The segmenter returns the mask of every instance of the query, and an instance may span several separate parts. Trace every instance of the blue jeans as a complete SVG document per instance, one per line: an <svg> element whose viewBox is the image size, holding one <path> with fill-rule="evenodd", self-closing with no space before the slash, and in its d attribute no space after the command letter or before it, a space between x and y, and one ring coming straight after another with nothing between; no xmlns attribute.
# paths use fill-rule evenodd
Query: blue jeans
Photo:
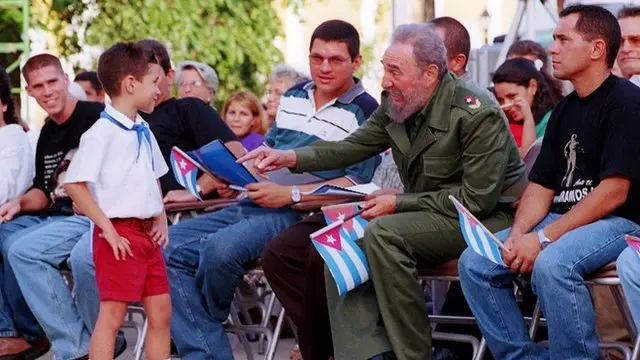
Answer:
<svg viewBox="0 0 640 360"><path fill-rule="evenodd" d="M88 232L90 222L88 218L80 216L72 216L48 224L28 233L12 245L8 253L8 259L15 272L16 278L26 300L51 342L57 358L64 360L76 358L87 354L90 340L90 334L77 310L70 291L65 282L59 270L60 265L68 259L72 249L80 239Z"/></svg>
<svg viewBox="0 0 640 360"><path fill-rule="evenodd" d="M640 258L638 252L629 246L619 255L617 262L617 269L620 280L623 287L625 296L629 305L636 327L640 330Z"/></svg>
<svg viewBox="0 0 640 360"><path fill-rule="evenodd" d="M248 262L259 257L266 244L282 231L300 219L300 214L288 208L274 209L266 209L247 201L237 205L181 222L169 228L170 243L164 254L168 271L173 309L171 328L172 336L183 360L201 360L205 359L226 360L233 360L232 350L225 333L222 324L228 317L235 289L242 279L246 270L243 266Z"/></svg>
<svg viewBox="0 0 640 360"><path fill-rule="evenodd" d="M538 297L547 322L550 342L548 350L534 343L529 336L526 326L517 306L513 291L513 281L518 276L505 267L494 263L468 248L463 252L459 262L459 273L462 289L495 358L500 359L600 359L595 323L595 315L589 292L584 283L584 277L616 259L625 246L624 235L640 232L640 226L626 219L618 217L607 217L569 232L545 248L537 257L531 277L533 288ZM558 219L561 215L549 214L534 230L535 232ZM509 233L509 228L495 235L504 241Z"/></svg>
<svg viewBox="0 0 640 360"><path fill-rule="evenodd" d="M8 251L15 242L22 237L38 229L51 223L64 218L65 217L54 217L30 215L22 215L7 223L0 224L0 243L2 246L2 263L0 269L0 337L17 337L22 336L31 341L43 335L39 325L36 319L29 308L19 287L13 269L7 260Z"/></svg>

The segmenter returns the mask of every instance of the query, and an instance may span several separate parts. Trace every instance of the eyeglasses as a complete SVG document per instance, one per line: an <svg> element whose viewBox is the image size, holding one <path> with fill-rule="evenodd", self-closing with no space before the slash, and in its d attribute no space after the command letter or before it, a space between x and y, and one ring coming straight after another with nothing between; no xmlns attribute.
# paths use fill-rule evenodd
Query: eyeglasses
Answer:
<svg viewBox="0 0 640 360"><path fill-rule="evenodd" d="M182 88L189 87L200 87L204 86L204 83L201 81L188 81L190 82L184 81L180 81L177 85Z"/></svg>
<svg viewBox="0 0 640 360"><path fill-rule="evenodd" d="M326 58L322 56L318 55L310 55L309 58L311 64L317 66L321 65L323 64L326 59L330 65L328 66L335 67L342 65L349 60L349 59L337 56L334 56Z"/></svg>

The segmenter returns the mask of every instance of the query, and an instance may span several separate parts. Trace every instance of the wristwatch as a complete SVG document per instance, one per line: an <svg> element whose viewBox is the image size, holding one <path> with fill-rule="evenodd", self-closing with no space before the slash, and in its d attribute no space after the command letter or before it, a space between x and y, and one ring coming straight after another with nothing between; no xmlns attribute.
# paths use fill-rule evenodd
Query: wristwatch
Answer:
<svg viewBox="0 0 640 360"><path fill-rule="evenodd" d="M291 199L293 203L297 203L301 201L301 194L300 190L297 186L293 186L291 192Z"/></svg>
<svg viewBox="0 0 640 360"><path fill-rule="evenodd" d="M543 229L541 229L537 232L538 240L542 248L544 248L549 244L551 243L551 239L550 241L545 235Z"/></svg>

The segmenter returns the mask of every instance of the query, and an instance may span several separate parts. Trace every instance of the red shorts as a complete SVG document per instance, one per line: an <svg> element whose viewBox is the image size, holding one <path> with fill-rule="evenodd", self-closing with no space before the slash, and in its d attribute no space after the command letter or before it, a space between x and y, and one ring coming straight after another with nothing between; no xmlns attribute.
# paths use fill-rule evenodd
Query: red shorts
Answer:
<svg viewBox="0 0 640 360"><path fill-rule="evenodd" d="M146 297L169 293L169 285L164 260L159 246L153 242L144 229L145 221L138 219L111 219L112 223L119 235L129 240L133 257L127 255L125 260L116 260L111 246L105 239L99 236L103 231L96 225L93 234L93 257L96 269L96 278L100 301L113 301L132 302L139 301Z"/></svg>

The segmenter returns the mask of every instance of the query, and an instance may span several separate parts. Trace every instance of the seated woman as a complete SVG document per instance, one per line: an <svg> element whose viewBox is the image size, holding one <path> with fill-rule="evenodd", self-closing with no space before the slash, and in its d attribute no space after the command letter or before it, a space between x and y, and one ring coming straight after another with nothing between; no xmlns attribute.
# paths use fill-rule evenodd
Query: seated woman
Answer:
<svg viewBox="0 0 640 360"><path fill-rule="evenodd" d="M256 95L249 92L242 91L233 93L224 103L222 111L222 117L225 122L240 141L248 152L258 147L263 143L268 126L267 116L265 111Z"/></svg>
<svg viewBox="0 0 640 360"><path fill-rule="evenodd" d="M497 69L493 77L495 95L508 118L511 131L515 139L522 157L523 157L537 138L543 136L552 109L562 97L561 92L553 86L553 80L545 73L539 70L532 61L521 58L508 60Z"/></svg>
<svg viewBox="0 0 640 360"><path fill-rule="evenodd" d="M267 93L267 98L266 109L270 128L276 118L277 112L279 105L280 99L285 92L291 87L301 82L309 80L308 77L300 73L292 67L284 64L279 64L274 67L270 76Z"/></svg>
<svg viewBox="0 0 640 360"><path fill-rule="evenodd" d="M35 171L35 158L28 137L15 114L14 105L11 96L11 85L7 74L3 68L0 68L0 172L0 206L14 198L21 195L31 186Z"/></svg>

